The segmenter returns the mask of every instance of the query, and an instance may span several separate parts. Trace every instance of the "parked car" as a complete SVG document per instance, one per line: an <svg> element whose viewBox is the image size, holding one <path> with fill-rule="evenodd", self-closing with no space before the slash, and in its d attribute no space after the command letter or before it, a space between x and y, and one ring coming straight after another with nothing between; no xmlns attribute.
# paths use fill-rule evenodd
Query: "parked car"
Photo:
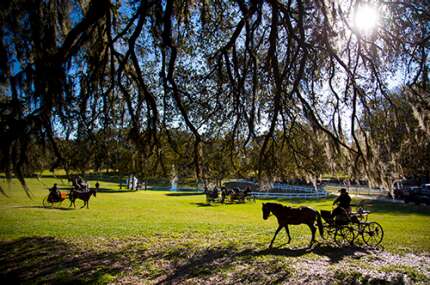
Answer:
<svg viewBox="0 0 430 285"><path fill-rule="evenodd" d="M427 205L430 205L430 184L424 184L420 187L410 187L407 192L407 196L405 192L403 198L405 202L406 203L412 202L418 205L424 203Z"/></svg>

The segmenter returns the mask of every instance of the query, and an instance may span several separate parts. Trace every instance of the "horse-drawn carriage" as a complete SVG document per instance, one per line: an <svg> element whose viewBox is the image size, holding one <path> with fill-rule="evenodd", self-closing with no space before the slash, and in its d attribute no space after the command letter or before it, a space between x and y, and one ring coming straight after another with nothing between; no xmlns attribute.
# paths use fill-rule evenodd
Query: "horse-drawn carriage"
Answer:
<svg viewBox="0 0 430 285"><path fill-rule="evenodd" d="M371 222L367 221L369 212L360 207L356 213L347 214L343 217L333 216L331 211L321 210L320 212L309 207L303 206L297 208L287 206L277 203L263 203L262 207L263 215L263 219L268 219L271 214L277 216L278 227L269 246L271 248L277 235L283 227L285 228L288 238L288 244L291 239L288 226L293 225L305 224L309 226L312 236L309 247L315 242L315 235L317 227L322 238L325 234L332 238L338 246L347 246L352 245L360 235L363 241L366 245L373 246L379 245L382 241L384 234L382 226L376 222Z"/></svg>
<svg viewBox="0 0 430 285"><path fill-rule="evenodd" d="M383 228L379 223L368 221L368 216L370 212L365 210L361 207L359 207L356 212L349 214L345 213L344 217L333 217L330 211L321 210L321 216L324 221L323 225L326 233L340 246L346 246L353 245L357 238L361 236L362 241L369 246L377 246L382 242L384 234Z"/></svg>
<svg viewBox="0 0 430 285"><path fill-rule="evenodd" d="M255 196L251 194L249 188L242 191L238 188L230 189L223 187L220 190L216 187L211 190L205 189L206 198L206 202L210 204L212 202L227 203L225 202L232 203L245 203L246 201L250 201L255 202Z"/></svg>
<svg viewBox="0 0 430 285"><path fill-rule="evenodd" d="M61 205L63 201L69 198L69 193L61 191L55 191L57 192L50 191L50 193L45 197L43 199L42 203L45 208L56 206L58 206L57 207Z"/></svg>
<svg viewBox="0 0 430 285"><path fill-rule="evenodd" d="M230 189L226 188L228 200L231 203L244 203L248 201L255 202L255 197L252 193L251 195L250 189L246 189L242 191L240 188L236 188Z"/></svg>
<svg viewBox="0 0 430 285"><path fill-rule="evenodd" d="M78 198L84 202L82 208L86 206L89 207L89 200L92 195L96 196L97 186L96 184L96 189L91 189L87 182L83 181L79 176L72 176L71 180L73 187L68 191L70 192L59 191L56 184L51 188L49 188L49 194L45 197L43 199L42 203L45 208L56 206L61 206L62 202L67 199L70 201L69 207L73 206L76 207L75 203Z"/></svg>
<svg viewBox="0 0 430 285"><path fill-rule="evenodd" d="M225 192L222 191L222 189L220 190L216 187L211 190L210 190L207 188L205 188L204 193L206 197L206 201L209 205L211 202L215 202L224 203L225 199Z"/></svg>

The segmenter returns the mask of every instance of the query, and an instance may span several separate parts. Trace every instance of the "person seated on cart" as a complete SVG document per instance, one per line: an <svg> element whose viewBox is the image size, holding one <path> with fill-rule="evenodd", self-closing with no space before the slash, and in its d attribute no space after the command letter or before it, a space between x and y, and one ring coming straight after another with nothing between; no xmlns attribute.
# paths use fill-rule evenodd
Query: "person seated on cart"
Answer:
<svg viewBox="0 0 430 285"><path fill-rule="evenodd" d="M77 179L77 187L78 189L76 190L83 192L87 192L89 190L88 183L85 182L82 178L83 177L78 176Z"/></svg>
<svg viewBox="0 0 430 285"><path fill-rule="evenodd" d="M59 197L59 192L57 186L57 185L58 184L54 183L53 187L49 188L49 193L50 191L49 197L52 199L58 199Z"/></svg>
<svg viewBox="0 0 430 285"><path fill-rule="evenodd" d="M212 190L209 190L207 186L205 186L204 191L204 192L208 197L213 198L217 198L218 196L218 190L215 186Z"/></svg>
<svg viewBox="0 0 430 285"><path fill-rule="evenodd" d="M232 193L231 194L233 198L241 197L240 196L241 193L239 188L238 187L235 187L232 189Z"/></svg>
<svg viewBox="0 0 430 285"><path fill-rule="evenodd" d="M221 201L219 202L224 203L227 193L227 189L224 187L222 187L220 191L221 193Z"/></svg>
<svg viewBox="0 0 430 285"><path fill-rule="evenodd" d="M244 195L244 197L249 196L251 191L250 187L249 186L247 187L246 188L243 193Z"/></svg>
<svg viewBox="0 0 430 285"><path fill-rule="evenodd" d="M345 188L343 188L339 190L340 194L335 200L333 203L333 205L339 204L338 205L332 212L332 216L336 221L343 222L347 222L351 213L351 198Z"/></svg>

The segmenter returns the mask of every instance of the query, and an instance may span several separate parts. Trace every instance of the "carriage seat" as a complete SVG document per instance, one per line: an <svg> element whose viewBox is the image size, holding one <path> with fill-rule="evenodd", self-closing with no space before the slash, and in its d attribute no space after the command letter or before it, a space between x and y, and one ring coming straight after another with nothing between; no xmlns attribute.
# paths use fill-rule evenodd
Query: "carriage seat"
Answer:
<svg viewBox="0 0 430 285"><path fill-rule="evenodd" d="M349 216L345 216L341 215L333 216L331 212L331 211L326 210L322 210L320 211L322 219L328 224L332 226L338 226L345 225L351 222L351 220Z"/></svg>
<svg viewBox="0 0 430 285"><path fill-rule="evenodd" d="M320 210L321 216L324 221L330 225L333 225L334 224L334 220L332 216L330 211L326 210Z"/></svg>

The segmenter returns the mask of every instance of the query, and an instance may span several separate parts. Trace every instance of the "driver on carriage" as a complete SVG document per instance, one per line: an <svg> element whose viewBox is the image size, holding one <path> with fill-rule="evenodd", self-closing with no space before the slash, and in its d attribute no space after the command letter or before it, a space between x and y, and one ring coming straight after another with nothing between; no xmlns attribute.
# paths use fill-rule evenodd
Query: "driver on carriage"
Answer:
<svg viewBox="0 0 430 285"><path fill-rule="evenodd" d="M49 192L51 193L48 195L55 199L59 198L59 194L58 190L57 185L58 184L54 183L53 187L49 188Z"/></svg>
<svg viewBox="0 0 430 285"><path fill-rule="evenodd" d="M81 191L87 191L87 186L88 186L86 182L79 176L78 176L76 180L76 185L78 189L76 190Z"/></svg>
<svg viewBox="0 0 430 285"><path fill-rule="evenodd" d="M342 194L337 197L333 203L333 205L339 204L338 205L332 212L332 217L336 218L336 220L340 220L345 221L349 219L349 215L351 214L351 198L345 188L343 188L338 191Z"/></svg>
<svg viewBox="0 0 430 285"><path fill-rule="evenodd" d="M224 203L227 193L227 189L224 187L222 187L220 191L221 193L221 201L219 202Z"/></svg>

